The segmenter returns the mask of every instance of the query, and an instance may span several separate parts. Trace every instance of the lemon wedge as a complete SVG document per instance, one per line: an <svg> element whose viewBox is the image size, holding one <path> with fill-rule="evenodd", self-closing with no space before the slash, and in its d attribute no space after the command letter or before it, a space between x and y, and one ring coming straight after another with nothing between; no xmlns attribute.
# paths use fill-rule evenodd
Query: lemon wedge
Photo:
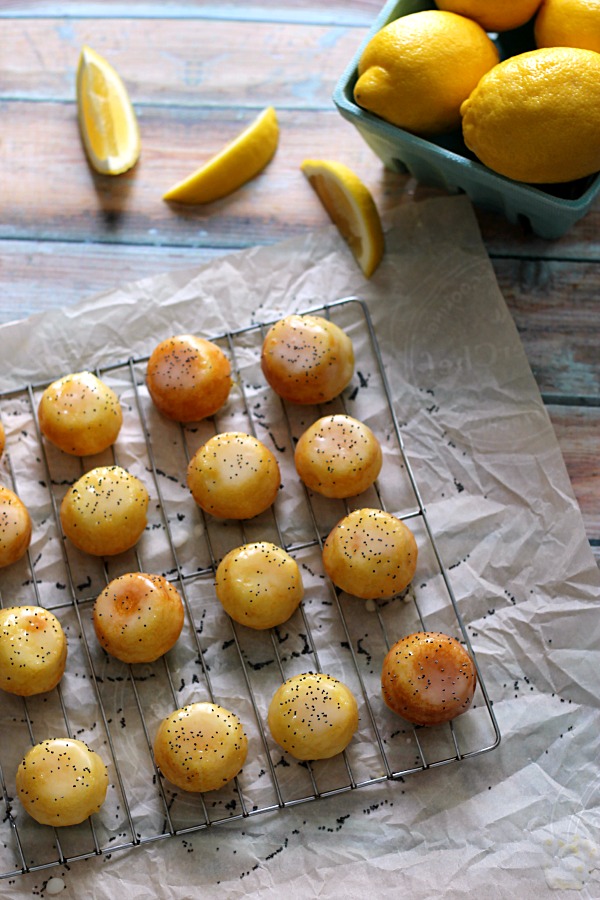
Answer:
<svg viewBox="0 0 600 900"><path fill-rule="evenodd" d="M208 203L230 194L254 177L266 166L273 156L277 148L279 137L279 130L276 112L273 107L268 107L234 140L228 144L205 164L182 181L177 183L162 196L164 200L188 204L199 204Z"/></svg>
<svg viewBox="0 0 600 900"><path fill-rule="evenodd" d="M90 164L98 173L116 175L129 170L139 159L141 144L137 119L126 89L120 76L106 60L88 46L84 46L80 55L77 72L76 89L79 124L83 142Z"/></svg>
<svg viewBox="0 0 600 900"><path fill-rule="evenodd" d="M301 164L300 168L319 197L323 205L342 236L347 242L364 274L368 278L372 275L382 259L384 251L384 235L378 210L369 190L352 170L342 163L326 160L315 160L307 159Z"/></svg>

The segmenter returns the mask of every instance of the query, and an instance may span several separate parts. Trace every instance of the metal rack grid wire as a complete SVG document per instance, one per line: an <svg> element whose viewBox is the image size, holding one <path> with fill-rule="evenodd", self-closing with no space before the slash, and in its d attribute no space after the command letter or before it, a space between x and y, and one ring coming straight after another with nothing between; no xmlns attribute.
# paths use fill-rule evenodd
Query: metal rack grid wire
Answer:
<svg viewBox="0 0 600 900"><path fill-rule="evenodd" d="M24 699L7 693L0 698L0 726L10 738L0 744L0 775L5 812L0 830L0 877L7 877L110 853L387 781L482 754L496 747L501 737L480 672L473 708L446 726L415 728L389 711L381 699L380 664L391 643L414 630L440 630L457 636L474 656L449 575L443 564L404 444L374 328L364 302L347 298L306 311L329 317L347 331L360 347L354 379L341 397L319 408L286 404L266 386L260 368L260 350L269 322L210 337L230 355L236 383L227 405L211 419L185 426L167 421L156 412L144 386L147 357L109 363L95 372L119 394L125 421L116 445L98 457L81 460L62 453L42 439L35 414L45 383L0 393L0 414L7 433L7 448L0 464L0 478L24 500L33 518L34 536L26 558L0 572L0 601L4 607L31 602L51 610L61 621L69 642L67 671L53 692ZM331 527L353 507L385 508L410 524L419 544L419 564L411 587L391 600L365 602L341 593L326 579L321 562L322 544ZM236 779L219 791L204 795L181 792L162 778L153 761L152 740L161 718L187 703L203 699L219 703L240 715L249 739L248 761ZM107 655L97 644L90 621L94 600L109 581L130 570L164 574L177 588L185 605L185 627L175 648L154 664L129 666ZM32 821L15 798L15 774L20 760L31 744L56 736L79 737L100 753L109 767L110 787L103 809L81 825L55 829ZM249 521L223 521L204 515L191 498L185 482L186 465L197 448L214 433L233 430L250 432L272 448L280 464L283 485L272 509ZM147 529L133 551L103 560L80 553L62 535L59 513L61 496L85 470L105 464L121 464L144 481L152 495ZM360 729L344 753L332 759L305 763L290 758L273 741L266 725L268 704L281 681L307 670L327 672L348 684L359 701ZM305 588L304 601L287 624L259 633L228 618L214 594L215 567L228 550L253 540L269 540L285 548L299 563ZM385 463L375 487L348 501L328 500L308 492L295 473L292 451L301 432L321 414L343 412L369 423L382 443Z"/></svg>

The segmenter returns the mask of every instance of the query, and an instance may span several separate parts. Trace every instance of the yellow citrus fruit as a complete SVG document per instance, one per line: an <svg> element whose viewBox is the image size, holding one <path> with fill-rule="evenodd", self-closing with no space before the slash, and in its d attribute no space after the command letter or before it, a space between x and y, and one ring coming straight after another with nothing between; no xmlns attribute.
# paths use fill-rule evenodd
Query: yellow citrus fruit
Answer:
<svg viewBox="0 0 600 900"><path fill-rule="evenodd" d="M373 273L384 255L384 237L379 213L370 191L353 171L342 163L326 160L315 160L307 159L301 165L301 169L318 196L332 220L349 246L364 274L368 279Z"/></svg>
<svg viewBox="0 0 600 900"><path fill-rule="evenodd" d="M567 46L593 50L600 53L600 0L544 0L537 14L534 28L536 47Z"/></svg>
<svg viewBox="0 0 600 900"><path fill-rule="evenodd" d="M120 76L106 60L88 46L84 46L80 54L76 79L76 90L79 126L84 146L90 163L95 170L103 174L120 174L130 169L139 159L141 144L137 119L126 88Z"/></svg>
<svg viewBox="0 0 600 900"><path fill-rule="evenodd" d="M453 12L470 18L477 22L488 32L502 32L516 28L528 22L535 14L542 0L436 0L436 4L439 9Z"/></svg>
<svg viewBox="0 0 600 900"><path fill-rule="evenodd" d="M277 149L279 137L279 125L274 107L267 107L237 138L228 144L224 148L188 177L174 185L163 195L163 199L185 204L199 204L208 203L221 198L233 192L258 174L269 162Z"/></svg>
<svg viewBox="0 0 600 900"><path fill-rule="evenodd" d="M484 30L472 20L452 13L436 10L424 10L394 20L373 36L362 53L358 69L359 77L354 89L354 97L357 104L393 124L418 135L432 135L460 127L460 105L469 95L483 74L500 61L498 51Z"/></svg>
<svg viewBox="0 0 600 900"><path fill-rule="evenodd" d="M532 183L553 183L569 181L589 175L600 170L600 53L575 48L557 47L532 50L512 57L502 62L483 77L462 108L464 142L484 164L495 171L515 180Z"/></svg>

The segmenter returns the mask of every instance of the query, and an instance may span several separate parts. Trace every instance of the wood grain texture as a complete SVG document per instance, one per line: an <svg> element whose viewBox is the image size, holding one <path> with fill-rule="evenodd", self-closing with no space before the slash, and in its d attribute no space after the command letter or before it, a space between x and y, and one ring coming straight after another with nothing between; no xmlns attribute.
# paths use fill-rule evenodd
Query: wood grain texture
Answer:
<svg viewBox="0 0 600 900"><path fill-rule="evenodd" d="M334 85L366 35L380 4L361 4L368 20L364 25L345 25L335 19L337 6L332 9L333 24L326 25L310 20L317 6L297 3L302 20L272 21L274 5L261 7L264 18L252 18L257 8L235 3L222 12L225 21L211 16L218 8L199 4L194 12L211 17L183 21L165 18L158 27L154 18L135 18L135 14L144 15L145 4L134 5L128 19L112 20L110 3L102 16L81 17L82 4L72 3L69 14L59 15L60 5L47 4L56 14L46 18L36 5L28 18L26 14L1 20L5 45L13 51L2 56L0 86L3 122L8 137L3 146L15 151L19 159L30 160L38 133L43 146L48 128L48 149L39 161L50 179L63 177L57 170L82 162L78 140L74 134L75 69L81 46L87 42L109 58L123 76L140 117L144 136L144 159L159 158L167 167L176 161L175 154L186 150L157 140L155 132L174 123L177 136L188 134L191 153L183 157L176 176L187 174L182 163L195 166L267 104L274 103L280 112L297 110L309 153L317 146L328 152L350 149L347 163L354 164L359 145L372 173L382 173L382 162L363 144L354 127L340 118L332 103ZM527 233L522 226L509 223L501 215L478 209L478 216L490 255L532 259L599 260L600 248L595 238L600 228L600 203L596 203L586 216L557 241L546 241ZM1 175L0 189L12 178L13 153ZM416 199L432 190L426 187L417 187ZM2 220L11 219L12 209L3 207ZM67 128L57 141L53 128ZM166 107L166 120L161 120L162 107ZM169 172L166 168L164 184L168 184Z"/></svg>
<svg viewBox="0 0 600 900"><path fill-rule="evenodd" d="M2 117L0 184L0 322L64 305L114 287L116 271L121 282L203 263L228 251L299 235L328 222L326 214L298 168L306 156L336 157L351 166L369 186L381 210L443 194L401 173L387 171L356 130L339 115L332 102L333 88L383 6L383 0L279 1L213 3L200 0L56 2L49 0L4 0L0 13L4 52L0 58L0 113ZM482 236L552 419L594 551L600 562L600 492L598 459L600 408L600 202L560 240L544 241L497 214L475 208ZM87 42L114 63L126 82L140 119L143 153L135 170L118 179L99 176L88 167L79 139L75 102L75 72L80 49ZM185 208L164 203L162 193L233 139L265 105L276 105L281 127L280 149L266 171L234 195L207 207Z"/></svg>
<svg viewBox="0 0 600 900"><path fill-rule="evenodd" d="M42 17L65 18L82 16L118 20L122 18L158 18L163 19L186 18L215 18L234 21L267 19L271 21L301 21L328 20L333 22L354 21L368 25L384 6L383 0L328 0L327 4L319 3L314 0L288 0L284 5L278 0L258 0L254 3L230 1L221 4L211 0L127 0L75 0L23 0L3 0L0 17L37 18Z"/></svg>
<svg viewBox="0 0 600 900"><path fill-rule="evenodd" d="M85 298L115 289L115 272L120 283L128 283L170 271L191 269L205 264L228 251L211 248L175 248L151 246L133 246L119 243L109 244L81 244L56 241L2 241L0 247L0 323L18 320L24 316L72 305Z"/></svg>
<svg viewBox="0 0 600 900"><path fill-rule="evenodd" d="M527 355L542 393L572 398L572 402L594 403L600 396L600 271L594 263L575 263L553 260L533 260L495 259L493 263L500 288L514 317L515 322L527 349Z"/></svg>
<svg viewBox="0 0 600 900"><path fill-rule="evenodd" d="M75 75L81 47L87 43L109 60L122 77L137 109L152 105L207 107L229 106L256 109L272 102L283 108L332 108L331 94L336 83L366 34L366 29L343 25L296 24L256 21L230 22L217 20L161 21L159 28L153 19L124 19L116 31L114 21L103 19L7 19L2 22L3 41L15 49L3 59L0 98L73 102L75 98Z"/></svg>
<svg viewBox="0 0 600 900"><path fill-rule="evenodd" d="M3 200L0 218L0 237L12 239L55 239L82 241L124 241L131 244L230 247L241 247L288 237L329 220L298 167L306 156L341 156L371 186L383 210L398 201L407 177L385 172L358 134L334 112L279 111L281 135L277 154L265 171L230 197L198 208L166 204L161 198L165 190L211 157L253 120L255 112L233 109L209 110L151 108L140 119L143 149L139 164L123 177L100 176L90 170L82 151L73 104L10 102L0 104L3 121L4 168L0 184ZM332 134L327 122L334 126L337 140Z"/></svg>
<svg viewBox="0 0 600 900"><path fill-rule="evenodd" d="M576 498L582 511L586 532L589 536L593 551L600 566L600 505L598 501L600 494L599 438L600 432L600 408L558 406L550 405L548 409L566 465Z"/></svg>

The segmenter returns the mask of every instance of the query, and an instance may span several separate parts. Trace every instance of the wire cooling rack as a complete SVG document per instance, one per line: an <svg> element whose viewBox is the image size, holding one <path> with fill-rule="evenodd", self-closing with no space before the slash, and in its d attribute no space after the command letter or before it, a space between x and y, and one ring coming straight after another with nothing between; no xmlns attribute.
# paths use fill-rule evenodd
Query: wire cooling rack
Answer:
<svg viewBox="0 0 600 900"><path fill-rule="evenodd" d="M473 652L403 444L374 329L365 305L354 297L307 311L329 317L348 332L359 348L354 379L341 397L317 409L284 404L267 386L260 370L260 348L269 323L211 337L231 358L236 381L227 405L212 419L185 427L165 420L153 407L144 384L147 357L109 364L95 372L118 393L124 410L124 426L115 447L96 457L82 460L65 455L41 438L35 414L45 383L0 394L0 413L7 435L7 448L0 464L0 479L24 500L35 524L32 544L25 558L0 572L0 601L4 607L33 602L55 612L67 634L69 649L66 673L56 690L26 699L3 693L0 697L0 777L5 809L0 829L0 877L8 877L125 849L363 787L479 755L498 746L500 734L481 675L472 708L448 725L416 729L389 711L380 696L381 660L394 640L416 630L438 630L453 634ZM365 602L339 592L327 579L321 565L321 545L332 526L353 507L385 508L408 522L419 544L419 565L411 587L391 601ZM178 791L160 776L153 762L152 743L159 721L171 711L195 700L212 700L238 713L250 739L247 763L236 779L219 791L201 795ZM187 616L180 640L166 656L152 664L130 666L108 656L97 644L91 623L93 602L109 580L131 570L164 574L180 590ZM211 434L229 430L252 432L274 450L280 464L283 485L272 509L247 522L221 521L202 514L184 483L188 460ZM14 773L29 746L49 737L77 737L99 752L109 768L110 786L104 807L84 824L57 829L40 825L27 815L16 798ZM106 561L81 554L62 536L58 511L63 493L85 470L110 463L122 465L145 482L151 497L148 526L134 550ZM360 729L344 753L330 761L296 762L273 742L266 723L267 705L282 680L308 670L326 672L347 683L359 701ZM285 548L299 563L305 587L304 602L288 622L268 632L256 632L230 621L215 596L213 574L227 550L253 540L270 540ZM384 464L376 486L350 501L328 500L306 491L293 467L293 448L301 432L321 414L345 412L370 424L383 446Z"/></svg>

